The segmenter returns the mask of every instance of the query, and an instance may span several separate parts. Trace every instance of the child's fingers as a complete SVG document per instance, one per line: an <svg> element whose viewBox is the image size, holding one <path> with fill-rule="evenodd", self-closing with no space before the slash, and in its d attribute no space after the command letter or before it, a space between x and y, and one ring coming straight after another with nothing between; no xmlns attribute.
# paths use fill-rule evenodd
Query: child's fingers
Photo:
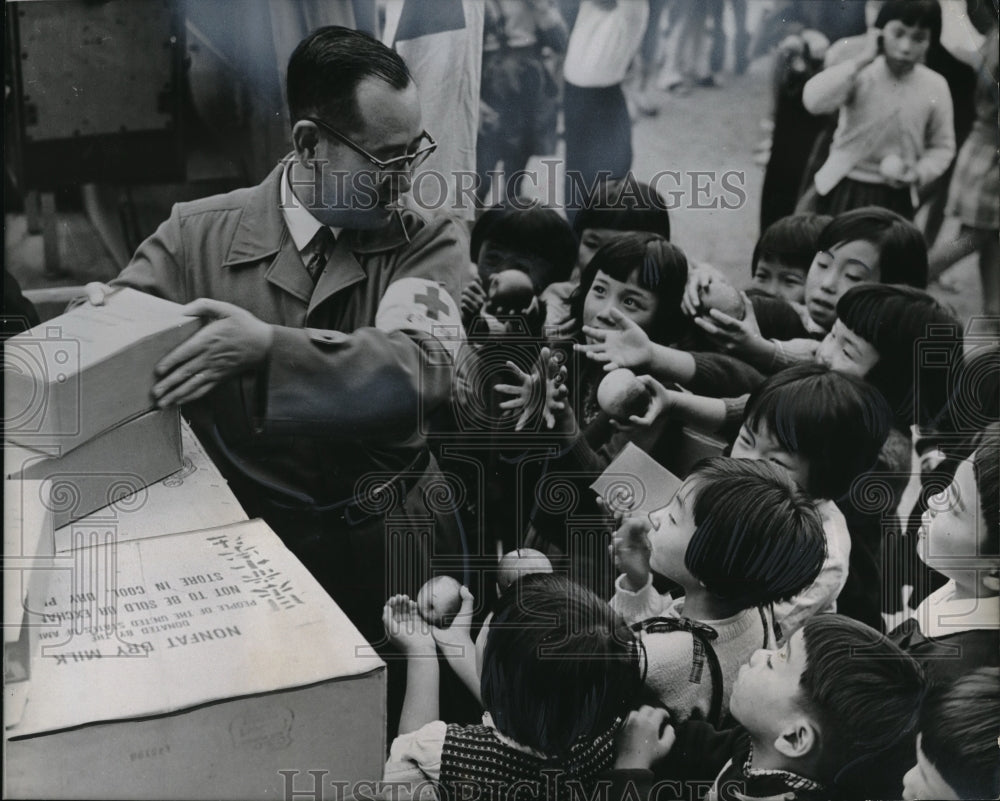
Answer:
<svg viewBox="0 0 1000 801"><path fill-rule="evenodd" d="M709 320L702 316L695 316L693 321L697 326L711 335L719 335L723 333L720 329Z"/></svg>
<svg viewBox="0 0 1000 801"><path fill-rule="evenodd" d="M530 380L530 375L525 372L512 361L508 361L504 364L515 373L518 377L524 381Z"/></svg>
<svg viewBox="0 0 1000 801"><path fill-rule="evenodd" d="M586 335L591 337L599 342L604 342L606 339L609 332L607 330L584 325L581 331ZM585 345L582 345L574 347L577 349L582 349L589 346Z"/></svg>
<svg viewBox="0 0 1000 801"><path fill-rule="evenodd" d="M498 384L493 386L495 391L510 395L520 395L525 391L525 387L507 384Z"/></svg>
<svg viewBox="0 0 1000 801"><path fill-rule="evenodd" d="M714 322L718 323L721 327L729 329L734 329L738 330L740 327L740 321L733 317L718 309L710 309L709 314Z"/></svg>
<svg viewBox="0 0 1000 801"><path fill-rule="evenodd" d="M604 372L611 372L615 370L620 369L618 363L613 361L608 361L603 368Z"/></svg>
<svg viewBox="0 0 1000 801"><path fill-rule="evenodd" d="M502 402L498 405L500 409L505 410L520 409L525 403L524 399L520 398L513 399Z"/></svg>

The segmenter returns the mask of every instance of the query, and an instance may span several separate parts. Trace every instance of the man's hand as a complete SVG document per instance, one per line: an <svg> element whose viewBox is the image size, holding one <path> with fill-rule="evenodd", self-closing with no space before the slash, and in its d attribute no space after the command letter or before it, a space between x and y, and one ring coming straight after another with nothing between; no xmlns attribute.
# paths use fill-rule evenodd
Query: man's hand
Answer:
<svg viewBox="0 0 1000 801"><path fill-rule="evenodd" d="M676 740L676 734L670 723L669 713L664 709L644 705L637 710L631 712L625 724L616 737L616 769L649 769L658 761L668 755Z"/></svg>
<svg viewBox="0 0 1000 801"><path fill-rule="evenodd" d="M273 328L249 312L232 304L206 299L199 299L185 306L183 311L186 315L201 317L208 322L197 332L163 358L155 368L155 374L159 380L153 388L153 395L159 407L183 404L204 396L220 382L234 375L252 369L265 361L273 340Z"/></svg>
<svg viewBox="0 0 1000 801"><path fill-rule="evenodd" d="M114 289L108 285L101 282L90 282L85 285L86 299L91 305L98 306L104 305L106 296L112 293Z"/></svg>
<svg viewBox="0 0 1000 801"><path fill-rule="evenodd" d="M647 369L652 360L653 347L649 336L633 321L613 308L608 315L616 325L616 329L602 329L584 325L583 333L594 340L593 344L574 345L575 350L585 354L589 359L602 363L607 373L619 368L627 368L642 372Z"/></svg>

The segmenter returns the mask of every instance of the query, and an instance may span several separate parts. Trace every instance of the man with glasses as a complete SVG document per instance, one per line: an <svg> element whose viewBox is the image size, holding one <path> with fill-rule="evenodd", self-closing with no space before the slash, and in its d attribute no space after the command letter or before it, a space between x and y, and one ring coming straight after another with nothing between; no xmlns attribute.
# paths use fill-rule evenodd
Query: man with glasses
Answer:
<svg viewBox="0 0 1000 801"><path fill-rule="evenodd" d="M87 287L93 303L118 286L128 286L184 303L205 325L157 366L154 396L161 406L183 404L193 426L249 514L265 518L373 643L381 637L381 607L392 592L415 593L430 571L429 555L460 554L454 514L426 507L424 490L441 479L422 434L422 420L450 398L451 356L462 328L456 303L467 250L456 224L444 217L430 221L397 205L413 170L435 150L434 140L423 130L418 92L400 56L366 35L339 26L319 29L298 45L288 64L287 86L294 150L260 185L174 207L169 219L145 242L110 288L100 284Z"/></svg>

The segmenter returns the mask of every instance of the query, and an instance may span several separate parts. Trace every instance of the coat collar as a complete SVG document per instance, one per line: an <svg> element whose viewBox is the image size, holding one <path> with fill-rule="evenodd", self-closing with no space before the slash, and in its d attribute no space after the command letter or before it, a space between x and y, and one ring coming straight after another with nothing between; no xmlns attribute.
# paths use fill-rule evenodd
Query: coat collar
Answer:
<svg viewBox="0 0 1000 801"><path fill-rule="evenodd" d="M249 197L241 215L236 232L223 263L223 267L236 267L273 256L281 251L291 248L293 260L300 260L284 221L280 206L280 182L288 156L277 165L262 183L250 189ZM370 254L393 250L411 241L402 215L396 211L384 227L372 230L344 230L342 233L348 247L354 254ZM269 272L269 280L276 271L273 267ZM279 262L288 261L287 254Z"/></svg>

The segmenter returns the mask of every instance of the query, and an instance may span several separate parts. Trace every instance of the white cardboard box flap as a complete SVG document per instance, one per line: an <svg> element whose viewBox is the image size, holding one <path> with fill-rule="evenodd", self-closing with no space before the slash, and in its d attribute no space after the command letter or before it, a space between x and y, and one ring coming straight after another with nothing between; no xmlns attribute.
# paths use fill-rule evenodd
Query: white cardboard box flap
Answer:
<svg viewBox="0 0 1000 801"><path fill-rule="evenodd" d="M83 304L58 317L6 341L3 356L4 365L5 435L8 440L32 447L56 446L66 452L117 424L153 408L154 367L159 360L198 329L201 320L181 313L181 305L130 289L120 289L107 296L104 306Z"/></svg>
<svg viewBox="0 0 1000 801"><path fill-rule="evenodd" d="M19 724L6 732L12 739L98 722L160 715L212 702L365 674L384 666L349 620L262 520L256 520L215 529L118 543L111 532L97 544L74 551L76 567L71 577L60 573L44 594L43 605L53 628L42 629L27 708Z"/></svg>

